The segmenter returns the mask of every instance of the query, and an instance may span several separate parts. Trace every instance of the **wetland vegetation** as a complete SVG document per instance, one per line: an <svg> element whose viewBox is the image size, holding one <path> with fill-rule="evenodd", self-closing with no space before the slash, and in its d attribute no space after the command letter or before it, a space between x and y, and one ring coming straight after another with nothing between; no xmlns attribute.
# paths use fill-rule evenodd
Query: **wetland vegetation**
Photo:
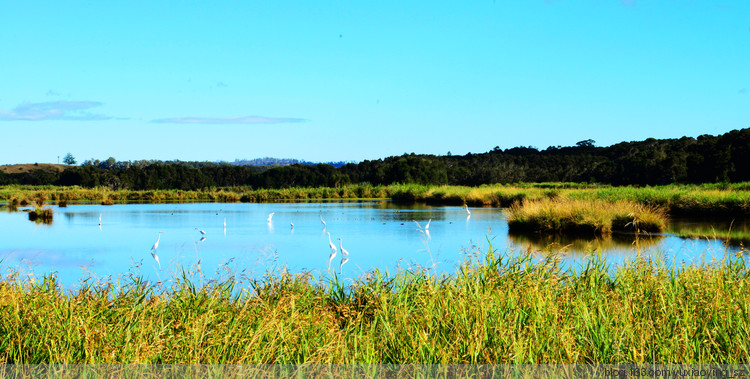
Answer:
<svg viewBox="0 0 750 379"><path fill-rule="evenodd" d="M335 277L315 277L311 274L272 273L240 283L231 275L199 288L195 274L187 271L161 284L146 283L135 274L108 281L83 280L77 290L64 291L51 275L35 281L8 274L0 282L1 331L0 362L18 364L55 363L81 364L266 363L605 363L746 363L750 358L750 273L742 254L718 261L689 265L667 265L658 257L634 260L611 271L603 257L589 257L580 269L562 269L554 254L538 260L529 255L499 254L491 249L485 253L478 252L451 275L438 275L426 268L392 273L373 271L346 284Z"/></svg>
<svg viewBox="0 0 750 379"><path fill-rule="evenodd" d="M659 233L664 231L667 225L667 219L664 210L629 201L610 202L601 200L559 199L530 200L523 203L516 203L505 211L507 216L510 232L517 232L521 231L532 232L603 235L615 232L646 233Z"/></svg>
<svg viewBox="0 0 750 379"><path fill-rule="evenodd" d="M0 362L19 364L50 363L539 363L746 363L750 358L750 277L744 248L717 261L694 264L671 264L658 254L644 255L612 269L599 254L587 256L581 266L563 268L554 249L539 249L536 256L490 249L477 253L450 276L419 268L391 273L375 270L345 282L341 278L303 273L274 272L243 282L230 275L198 286L202 274L186 271L158 283L146 282L138 273L107 280L86 279L75 290L63 289L52 272L37 281L11 269L0 277ZM218 163L88 161L82 166L48 169L36 165L0 173L0 200L9 210L31 206L28 218L43 221L54 217L50 202L62 206L78 203L265 202L356 199L390 199L396 203L423 203L439 205L505 207L510 230L527 232L522 238L552 244L563 234L584 233L604 236L605 244L616 244L620 232L674 233L685 238L720 238L744 247L750 240L746 231L729 229L669 229L669 217L750 217L750 128L718 136L629 142L601 148L586 140L572 147L495 149L483 154L434 156L409 154L342 166L298 164L263 169ZM635 250L654 239L636 240Z"/></svg>

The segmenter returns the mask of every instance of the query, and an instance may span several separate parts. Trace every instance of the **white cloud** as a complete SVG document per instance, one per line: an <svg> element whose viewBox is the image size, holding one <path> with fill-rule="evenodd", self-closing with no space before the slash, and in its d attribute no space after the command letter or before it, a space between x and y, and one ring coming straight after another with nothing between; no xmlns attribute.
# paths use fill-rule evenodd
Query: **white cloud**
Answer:
<svg viewBox="0 0 750 379"><path fill-rule="evenodd" d="M88 121L105 120L111 119L112 117L86 112L88 109L102 105L100 102L88 101L54 101L52 102L28 103L20 105L11 110L0 110L0 121L15 121L19 120L30 121L61 120Z"/></svg>

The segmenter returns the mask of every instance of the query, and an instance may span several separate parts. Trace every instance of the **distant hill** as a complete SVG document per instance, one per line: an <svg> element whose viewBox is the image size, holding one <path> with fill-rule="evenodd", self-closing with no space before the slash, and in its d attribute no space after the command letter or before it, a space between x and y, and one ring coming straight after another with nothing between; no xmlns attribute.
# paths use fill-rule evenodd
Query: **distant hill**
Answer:
<svg viewBox="0 0 750 379"><path fill-rule="evenodd" d="M33 164L18 164L4 165L0 166L0 172L11 174L16 174L27 173L34 170L42 170L46 172L55 173L59 173L72 166L61 164L49 164L43 163L41 164L35 163Z"/></svg>
<svg viewBox="0 0 750 379"><path fill-rule="evenodd" d="M315 165L321 163L319 162L313 162L302 160L287 158L281 158L263 157L265 158L245 159L237 159L229 164L241 166L287 166L295 164L308 165ZM328 164L338 168L350 162L340 161L338 162L322 162L324 164Z"/></svg>

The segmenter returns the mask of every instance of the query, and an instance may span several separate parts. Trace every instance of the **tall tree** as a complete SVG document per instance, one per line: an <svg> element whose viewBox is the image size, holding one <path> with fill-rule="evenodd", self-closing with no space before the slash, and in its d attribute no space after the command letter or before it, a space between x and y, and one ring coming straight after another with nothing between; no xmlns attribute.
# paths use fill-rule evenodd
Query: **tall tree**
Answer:
<svg viewBox="0 0 750 379"><path fill-rule="evenodd" d="M64 163L69 165L73 165L76 163L76 159L74 157L71 153L67 153L64 158L63 161Z"/></svg>

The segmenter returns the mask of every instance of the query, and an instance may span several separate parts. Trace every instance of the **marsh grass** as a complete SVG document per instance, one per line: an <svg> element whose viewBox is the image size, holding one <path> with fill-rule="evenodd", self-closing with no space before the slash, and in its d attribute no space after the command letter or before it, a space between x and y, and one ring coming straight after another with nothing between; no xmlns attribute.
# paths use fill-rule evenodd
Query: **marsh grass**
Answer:
<svg viewBox="0 0 750 379"><path fill-rule="evenodd" d="M610 202L598 200L543 199L516 203L505 210L510 231L515 232L544 232L578 234L601 235L609 234L614 231L640 233L652 233L661 232L665 229L667 222L665 212L660 209L629 201Z"/></svg>
<svg viewBox="0 0 750 379"><path fill-rule="evenodd" d="M326 187L310 188L294 187L279 189L254 189L246 187L212 188L191 191L185 190L151 190L145 191L123 190L112 190L106 187L95 188L15 185L0 187L0 201L18 200L21 206L28 204L40 192L50 201L66 200L70 202L181 202L194 201L217 202L258 202L333 199L390 199L398 203L424 202L430 204L508 207L515 203L548 199L559 199L601 200L611 202L630 201L649 206L664 208L671 216L750 216L750 183L687 185L674 185L647 187L615 187L604 185L568 183L523 183L511 185L494 184L476 187L454 186L431 186L411 184L396 184L384 186L375 186L365 183L332 188Z"/></svg>
<svg viewBox="0 0 750 379"><path fill-rule="evenodd" d="M53 220L54 214L51 208L36 208L28 212L28 217L29 221L33 221L39 223L47 224L51 224Z"/></svg>
<svg viewBox="0 0 750 379"><path fill-rule="evenodd" d="M47 224L51 224L53 220L53 213L52 209L48 208L44 208L47 200L47 195L42 192L36 192L33 197L33 201L34 209L29 211L28 216L29 220L34 222Z"/></svg>
<svg viewBox="0 0 750 379"><path fill-rule="evenodd" d="M477 187L453 186L428 186L408 184L406 185L392 185L388 187L392 199L396 202L424 202L430 204L457 205L484 206L506 207L516 202L546 198L555 197L557 193L555 189L537 188L523 188L514 186L496 185L484 185Z"/></svg>
<svg viewBox="0 0 750 379"><path fill-rule="evenodd" d="M600 255L588 258L578 270L563 270L555 254L539 260L528 254L498 254L491 250L465 261L452 276L439 275L429 270L398 271L394 274L375 270L349 282L335 276L314 277L311 273L291 274L270 274L241 286L232 275L199 287L191 274L180 273L168 284L154 286L137 276L99 282L83 281L77 290L65 292L51 275L36 281L23 280L12 274L0 280L0 362L20 364L51 363L225 363L609 363L746 363L750 358L750 275L743 255L728 257L721 261L694 265L668 266L662 257L642 258L612 269Z"/></svg>
<svg viewBox="0 0 750 379"><path fill-rule="evenodd" d="M750 216L750 183L687 185L672 185L648 187L635 187L631 186L617 187L605 185L566 183L521 183L512 185L484 185L477 187L401 185L388 187L394 201L412 202L417 201L434 204L508 207L515 203L521 203L545 199L558 199L601 200L613 203L627 201L664 209L673 216Z"/></svg>
<svg viewBox="0 0 750 379"><path fill-rule="evenodd" d="M86 188L79 187L29 186L13 185L0 187L0 201L11 201L16 198L23 205L40 194L53 201L58 201L94 203L109 205L116 203L139 202L161 203L168 202L191 202L195 201L210 202L260 202L329 199L384 199L390 196L388 188L384 186L374 186L367 184L341 186L336 188L323 187L319 188L303 188L297 187L282 189L254 189L246 187L216 188L211 188L199 190L112 190L106 187Z"/></svg>

